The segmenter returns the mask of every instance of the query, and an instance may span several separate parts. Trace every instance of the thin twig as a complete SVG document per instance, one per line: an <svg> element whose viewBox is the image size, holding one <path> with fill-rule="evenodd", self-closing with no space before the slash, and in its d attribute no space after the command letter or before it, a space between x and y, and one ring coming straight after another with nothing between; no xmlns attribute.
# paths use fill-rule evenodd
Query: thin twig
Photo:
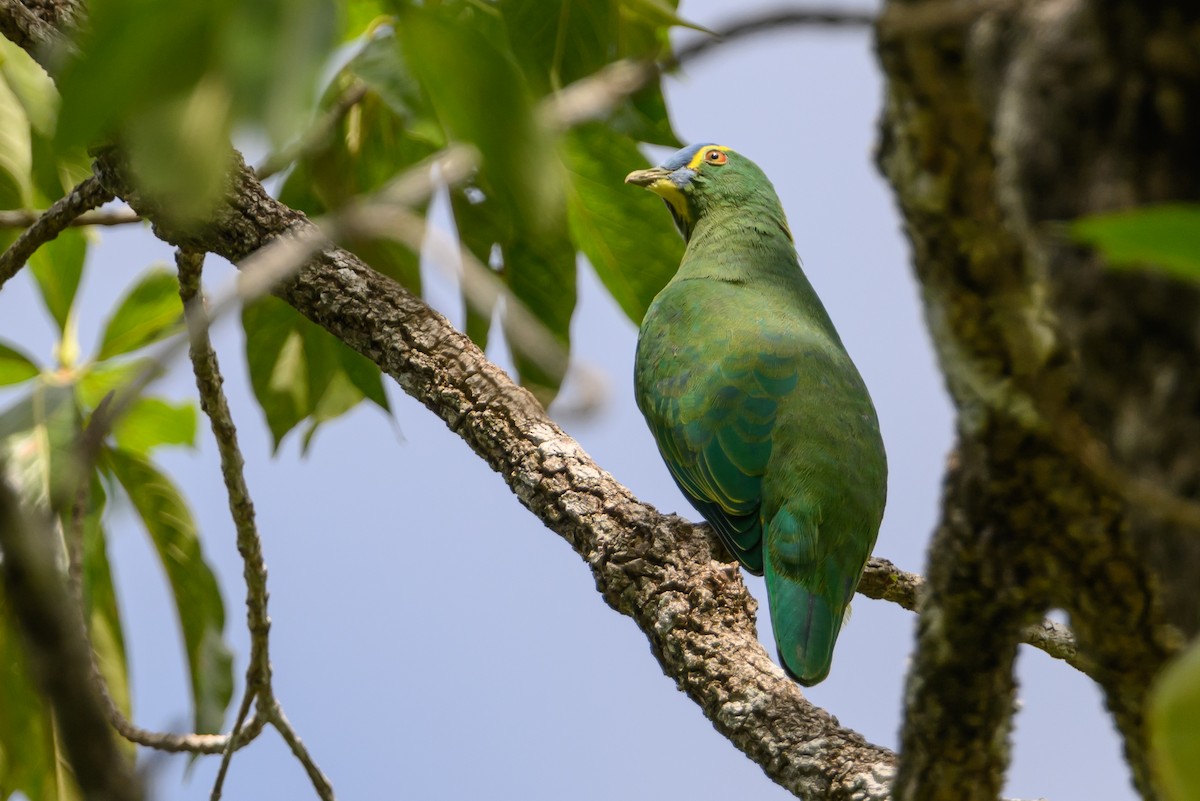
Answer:
<svg viewBox="0 0 1200 801"><path fill-rule="evenodd" d="M69 226L74 227L97 226L117 226L140 222L143 218L128 209L117 209L112 211L97 210L87 212L70 221ZM44 210L14 209L12 210L0 210L0 228L27 228L36 223L47 212Z"/></svg>
<svg viewBox="0 0 1200 801"><path fill-rule="evenodd" d="M236 428L222 387L223 381L216 354L208 334L210 323L201 291L201 276L204 254L180 248L176 254L180 291L189 337L189 352L202 409L210 419L211 428L217 444L230 512L235 526L238 550L243 559L243 573L247 588L247 621L250 634L250 653L243 698L223 754L211 797L213 801L218 801L231 759L239 744L243 727L254 699L268 697L271 678L268 643L270 623L267 608L267 573L251 498L244 474L244 460L238 444Z"/></svg>
<svg viewBox="0 0 1200 801"><path fill-rule="evenodd" d="M319 797L324 801L337 801L332 785L317 765L306 747L287 718L278 702L273 700L269 713L271 722L281 735L294 755L301 763L305 769Z"/></svg>
<svg viewBox="0 0 1200 801"><path fill-rule="evenodd" d="M256 697L256 693L246 686L230 736L223 751L221 759L210 796L210 801L220 801L224 782L230 766L233 753L240 747L240 736L249 714L250 708Z"/></svg>
<svg viewBox="0 0 1200 801"><path fill-rule="evenodd" d="M701 57L718 47L743 38L793 27L843 28L868 30L875 24L878 17L874 12L866 10L854 11L834 8L814 9L783 8L754 14L730 21L718 27L715 35L695 37L677 50L664 66L668 69L683 65Z"/></svg>
<svg viewBox="0 0 1200 801"><path fill-rule="evenodd" d="M57 201L14 241L0 257L0 288L21 269L38 247L52 240L83 213L112 199L114 195L104 188L95 176L90 176Z"/></svg>
<svg viewBox="0 0 1200 801"><path fill-rule="evenodd" d="M98 405L89 424L82 431L76 448L80 479L65 537L68 560L68 586L77 610L79 628L88 646L92 679L111 726L122 737L131 742L162 751L212 754L225 752L233 740L233 735L157 732L134 725L116 704L98 663L97 655L91 641L84 600L83 573L83 527L90 501L91 469L103 443L103 421L114 396L110 393ZM264 720L252 718L236 740L235 749L245 746L260 734L264 726Z"/></svg>
<svg viewBox="0 0 1200 801"><path fill-rule="evenodd" d="M916 611L927 583L922 576L902 570L886 559L873 556L867 564L858 587L858 592L868 598L892 602L909 611ZM1080 654L1074 634L1068 627L1047 619L1038 624L1028 626L1021 633L1021 641L1043 651L1052 657L1063 661L1085 674L1094 677L1095 665Z"/></svg>

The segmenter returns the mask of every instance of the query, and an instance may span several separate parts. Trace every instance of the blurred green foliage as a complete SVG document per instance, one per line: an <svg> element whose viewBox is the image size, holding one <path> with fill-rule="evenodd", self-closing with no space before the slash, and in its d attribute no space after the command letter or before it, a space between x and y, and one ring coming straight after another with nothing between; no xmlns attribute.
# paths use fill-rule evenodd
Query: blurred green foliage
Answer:
<svg viewBox="0 0 1200 801"><path fill-rule="evenodd" d="M1164 669L1157 679L1150 694L1148 715L1152 762L1158 781L1167 801L1191 801L1200 797L1200 730L1196 723L1200 720L1200 641L1196 641Z"/></svg>
<svg viewBox="0 0 1200 801"><path fill-rule="evenodd" d="M200 225L222 196L234 133L267 143L278 153L330 120L328 135L304 148L279 186L280 200L311 215L325 215L364 199L452 142L474 145L482 164L465 185L445 188L457 238L503 292L463 291L467 334L483 348L494 341L493 320L500 319L520 379L546 404L558 393L567 362L525 348L527 325L569 350L579 257L585 256L631 321L637 323L680 259L682 246L655 197L623 187L624 174L647 165L639 144L678 146L657 80L597 119L564 134L545 126L538 105L549 95L623 58L661 57L676 17L674 0L437 0L420 3L397 0L180 0L92 0L73 56L61 55L53 78L14 44L0 39L0 209L45 209L91 172L87 148L117 142L127 154L141 188L178 224ZM234 684L221 595L183 495L154 461L158 448L195 445L196 405L146 395L133 402L104 438L94 461L81 462L79 442L96 409L147 366L144 348L182 331L177 279L167 268L150 268L119 299L86 357L74 324L91 236L73 227L38 249L26 267L57 331L53 362L43 365L11 343L0 341L0 384L15 401L0 417L0 453L8 479L21 487L28 503L53 515L63 537L82 535L85 607L99 663L120 709L130 712L125 643L106 550L114 506L133 512L159 556L174 600L189 674L196 732L217 731L226 715ZM318 428L367 400L388 411L381 375L373 364L275 298L266 297L243 307L247 371L276 447L297 427L306 450ZM0 602L0 801L18 792L33 801L55 801L76 796L56 749L52 719L34 691ZM415 293L422 292L420 239L381 240L358 234L342 242L377 270ZM8 247L17 231L0 228L0 247ZM88 487L81 517L73 514L81 487Z"/></svg>
<svg viewBox="0 0 1200 801"><path fill-rule="evenodd" d="M1094 247L1115 267L1148 267L1179 278L1200 281L1200 204L1162 204L1091 216L1074 221L1071 227L1072 234L1076 240Z"/></svg>

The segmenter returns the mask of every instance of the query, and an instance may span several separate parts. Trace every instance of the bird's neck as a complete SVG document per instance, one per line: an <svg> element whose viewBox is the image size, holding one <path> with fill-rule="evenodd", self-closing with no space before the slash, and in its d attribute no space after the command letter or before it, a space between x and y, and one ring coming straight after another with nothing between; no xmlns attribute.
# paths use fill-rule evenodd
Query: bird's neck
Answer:
<svg viewBox="0 0 1200 801"><path fill-rule="evenodd" d="M714 280L767 291L771 297L798 311L840 347L840 339L823 305L803 272L782 211L775 206L759 210L741 209L731 214L709 214L700 218L691 233L685 255L673 281Z"/></svg>
<svg viewBox="0 0 1200 801"><path fill-rule="evenodd" d="M700 217L688 236L687 252L680 270L679 278L711 278L720 280L739 281L764 279L791 282L798 277L803 280L797 255L782 210L765 205L761 208L749 206L726 212L711 212Z"/></svg>

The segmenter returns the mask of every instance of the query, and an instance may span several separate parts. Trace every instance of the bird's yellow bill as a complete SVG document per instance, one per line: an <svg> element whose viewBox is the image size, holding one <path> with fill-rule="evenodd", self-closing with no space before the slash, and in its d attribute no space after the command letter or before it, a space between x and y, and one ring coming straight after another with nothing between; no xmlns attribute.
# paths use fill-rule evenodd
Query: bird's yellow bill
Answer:
<svg viewBox="0 0 1200 801"><path fill-rule="evenodd" d="M682 191L674 181L670 178L671 172L660 166L632 172L626 176L625 183L644 187L665 199L683 217L688 218L686 199Z"/></svg>

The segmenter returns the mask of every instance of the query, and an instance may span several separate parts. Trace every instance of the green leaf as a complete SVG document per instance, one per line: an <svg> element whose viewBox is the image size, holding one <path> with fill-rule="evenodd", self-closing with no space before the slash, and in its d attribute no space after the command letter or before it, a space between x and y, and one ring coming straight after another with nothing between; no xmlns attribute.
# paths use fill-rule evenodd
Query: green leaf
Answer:
<svg viewBox="0 0 1200 801"><path fill-rule="evenodd" d="M1200 797L1200 732L1195 723L1200 719L1200 639L1192 643L1182 654L1168 664L1160 674L1151 690L1148 710L1151 756L1157 777L1168 801L1190 801Z"/></svg>
<svg viewBox="0 0 1200 801"><path fill-rule="evenodd" d="M88 614L89 630L98 665L116 705L128 717L131 711L131 704L124 634L107 551L107 535L102 524L106 498L97 470L92 472L89 507L83 521L83 579L84 601ZM131 756L134 751L133 743L127 743Z"/></svg>
<svg viewBox="0 0 1200 801"><path fill-rule="evenodd" d="M183 498L171 481L142 456L120 450L106 450L103 462L121 485L150 536L165 571L178 614L189 668L194 714L195 731L205 733L219 732L232 695L233 683L231 652L223 639L225 611L216 579L204 558L194 520Z"/></svg>
<svg viewBox="0 0 1200 801"><path fill-rule="evenodd" d="M97 358L104 359L133 351L166 337L182 329L182 305L178 293L178 284L174 273L163 267L156 267L144 274L121 302L106 324Z"/></svg>
<svg viewBox="0 0 1200 801"><path fill-rule="evenodd" d="M342 14L341 37L342 41L346 41L370 34L373 29L382 23L390 19L390 11L388 5L377 0L346 0L342 4Z"/></svg>
<svg viewBox="0 0 1200 801"><path fill-rule="evenodd" d="M78 485L76 446L80 420L70 385L58 385L40 381L31 393L0 415L0 463L4 468L4 479L11 482L29 508L63 515L71 512ZM53 717L36 690L21 654L24 646L10 619L4 596L0 592L0 789L5 796L17 790L33 801L74 801L81 797L56 747ZM87 517L92 517L102 500L95 496ZM113 685L117 699L127 694L124 685ZM89 567L85 552L85 575Z"/></svg>
<svg viewBox="0 0 1200 801"><path fill-rule="evenodd" d="M24 644L11 619L5 595L0 592L0 653L5 657L0 660L0 795L9 799L11 793L20 793L32 801L59 801L60 797L57 780L60 776L55 750L52 716L35 687L22 654Z"/></svg>
<svg viewBox="0 0 1200 801"><path fill-rule="evenodd" d="M116 424L113 435L118 447L126 451L142 456L147 455L152 449L164 445L194 446L197 426L196 406L190 401L174 404L160 398L144 397L134 402Z"/></svg>
<svg viewBox="0 0 1200 801"><path fill-rule="evenodd" d="M560 201L560 186L550 140L536 121L531 97L501 35L488 29L485 14L456 21L425 9L407 6L397 25L404 54L412 73L420 80L446 130L457 140L474 144L479 150L498 197L512 209L525 228L535 232Z"/></svg>
<svg viewBox="0 0 1200 801"><path fill-rule="evenodd" d="M652 194L624 185L624 175L647 164L633 140L613 133L598 122L574 129L564 137L561 152L569 174L568 203L572 236L618 304L635 324L640 323L651 301L674 273L682 257L684 244L672 226L660 200Z"/></svg>
<svg viewBox="0 0 1200 801"><path fill-rule="evenodd" d="M566 373L567 363L565 355L569 346L570 323L576 300L576 251L568 233L566 215L561 213L554 224L545 222L539 235L519 235L503 251L505 279L511 292L548 331L561 348L558 352L532 352L522 345L523 337L530 333L517 330L525 325L507 308L504 318L505 332L522 385L526 387L547 407L556 395Z"/></svg>
<svg viewBox="0 0 1200 801"><path fill-rule="evenodd" d="M236 119L261 121L273 146L278 148L297 137L311 114L318 74L337 40L337 4L330 0L256 0L252 2L233 3L223 24L223 35L219 43L223 73L231 91Z"/></svg>
<svg viewBox="0 0 1200 801"><path fill-rule="evenodd" d="M0 415L0 461L8 478L28 503L46 510L56 511L71 508L79 485L78 437L81 430L81 414L75 402L73 386L42 380L35 383L31 392Z"/></svg>
<svg viewBox="0 0 1200 801"><path fill-rule="evenodd" d="M389 408L378 369L368 360L276 298L267 296L245 305L242 316L246 337L247 363L255 395L265 415L277 450L285 435L303 421L311 417L312 425L306 432L302 446L306 447L321 424L340 416L366 398L385 410Z"/></svg>
<svg viewBox="0 0 1200 801"><path fill-rule="evenodd" d="M352 75L370 87L371 94L379 98L400 122L399 131L433 149L445 146L445 134L418 80L410 71L401 51L399 42L393 33L381 31L371 38L346 66L342 84ZM370 130L370 120L362 120L362 129ZM365 115L371 110L366 102L360 106ZM351 131L347 130L346 142L350 142L354 137ZM329 99L335 98L340 91L331 95Z"/></svg>
<svg viewBox="0 0 1200 801"><path fill-rule="evenodd" d="M40 374L40 368L27 356L16 349L0 341L0 386L6 386L21 383Z"/></svg>
<svg viewBox="0 0 1200 801"><path fill-rule="evenodd" d="M116 391L131 381L151 364L151 360L147 358L138 358L96 363L81 373L76 385L76 389L81 405L88 410L95 409L108 393Z"/></svg>
<svg viewBox="0 0 1200 801"><path fill-rule="evenodd" d="M618 3L608 0L564 0L551 8L537 0L501 0L498 4L503 14L509 40L531 86L537 94L545 94L591 74L618 58L619 25Z"/></svg>
<svg viewBox="0 0 1200 801"><path fill-rule="evenodd" d="M367 399L386 412L390 412L390 405L384 389L381 370L370 360L353 349L344 346L336 349L341 370L363 398Z"/></svg>
<svg viewBox="0 0 1200 801"><path fill-rule="evenodd" d="M230 12L229 0L212 0L202 3L165 3L154 0L108 0L90 6L87 32L79 47L80 56L66 65L57 81L62 100L57 137L59 146L91 145L121 129L127 121L158 105L188 95L204 74L212 72L217 57L216 46L221 22Z"/></svg>
<svg viewBox="0 0 1200 801"><path fill-rule="evenodd" d="M450 197L458 237L468 252L483 266L491 267L493 249L511 242L513 235L511 222L481 176L476 176L475 186L452 191ZM466 318L466 333L482 349L486 349L496 302L477 305L471 298L484 295L484 293L473 293L464 285L463 290ZM474 280L469 273L465 273L463 279L466 283Z"/></svg>
<svg viewBox="0 0 1200 801"><path fill-rule="evenodd" d="M30 258L29 267L40 291L43 301L65 339L74 337L74 333L69 330L68 323L81 278L87 250L86 234L80 228L68 228L60 233L56 238L42 245Z"/></svg>
<svg viewBox="0 0 1200 801"><path fill-rule="evenodd" d="M336 369L330 349L324 347L307 331L313 324L280 300L266 296L243 306L242 320L246 338L246 356L252 387L272 433L274 448L278 449L283 437L301 421L312 413ZM318 342L316 347L308 348L310 340Z"/></svg>
<svg viewBox="0 0 1200 801"><path fill-rule="evenodd" d="M58 93L53 81L41 66L19 46L5 38L0 38L0 73L20 102L34 131L43 136L52 136L55 127L59 101Z"/></svg>
<svg viewBox="0 0 1200 801"><path fill-rule="evenodd" d="M1072 223L1071 232L1076 240L1094 246L1113 266L1154 266L1171 276L1192 280L1200 280L1200 204L1164 204L1081 218Z"/></svg>
<svg viewBox="0 0 1200 801"><path fill-rule="evenodd" d="M28 208L31 204L31 181L32 159L31 128L29 119L17 96L12 90L4 76L0 73L0 202L7 208Z"/></svg>

